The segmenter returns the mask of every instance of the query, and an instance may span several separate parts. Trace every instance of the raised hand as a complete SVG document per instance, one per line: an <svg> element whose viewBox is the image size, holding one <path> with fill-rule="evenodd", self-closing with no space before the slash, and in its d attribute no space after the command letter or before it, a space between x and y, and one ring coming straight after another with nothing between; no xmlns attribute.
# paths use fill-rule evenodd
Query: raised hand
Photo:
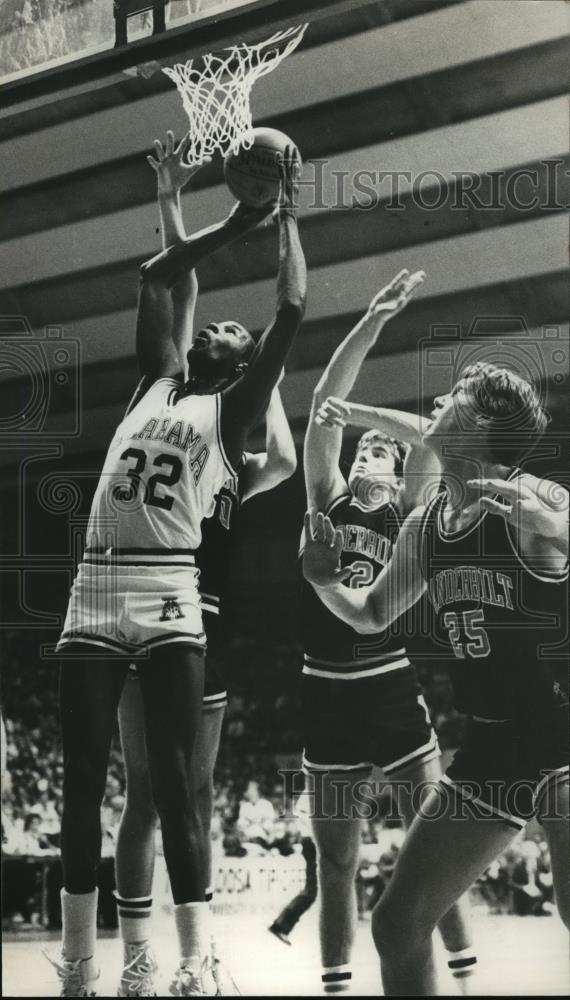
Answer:
<svg viewBox="0 0 570 1000"><path fill-rule="evenodd" d="M304 524L304 531L303 572L306 579L315 586L324 587L334 583L339 583L349 578L352 572L351 567L341 568L340 563L343 541L342 531L335 529L330 519L320 512L309 510L305 513Z"/></svg>
<svg viewBox="0 0 570 1000"><path fill-rule="evenodd" d="M320 426L325 426L331 428L338 427L345 428L349 422L350 418L351 410L350 404L344 400L330 395L321 405L318 410L315 417L316 423Z"/></svg>
<svg viewBox="0 0 570 1000"><path fill-rule="evenodd" d="M388 319L400 312L408 303L415 293L425 280L426 273L422 270L410 274L407 269L403 269L388 285L379 291L373 299L368 309L368 316L384 317Z"/></svg>
<svg viewBox="0 0 570 1000"><path fill-rule="evenodd" d="M176 146L173 132L169 130L166 135L165 145L158 139L154 141L154 155L147 156L147 161L157 175L158 193L166 195L177 194L189 181L203 165L211 162L211 157L207 157L199 163L190 165L185 158L190 144L190 138L187 134Z"/></svg>
<svg viewBox="0 0 570 1000"><path fill-rule="evenodd" d="M544 497L520 479L506 480L495 478L468 480L467 485L472 488L481 490L485 494L468 507L465 512L472 512L477 509L499 515L522 532L547 538L559 537L561 518L566 519L568 506L568 493L558 483L542 481L541 485L544 489Z"/></svg>

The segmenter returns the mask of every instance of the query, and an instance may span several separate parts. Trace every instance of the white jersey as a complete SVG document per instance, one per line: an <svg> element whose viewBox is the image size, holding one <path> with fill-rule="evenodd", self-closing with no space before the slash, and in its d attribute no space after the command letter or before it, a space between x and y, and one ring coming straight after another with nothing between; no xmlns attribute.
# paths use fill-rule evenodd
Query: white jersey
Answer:
<svg viewBox="0 0 570 1000"><path fill-rule="evenodd" d="M201 541L201 521L213 513L215 502L214 497L229 475L236 475L225 454L220 433L221 397L219 393L207 395L180 395L181 385L175 378L159 378L120 423L111 442L92 505L87 535L87 550L118 550L126 555L149 550L157 556L163 551L172 553L198 549Z"/></svg>

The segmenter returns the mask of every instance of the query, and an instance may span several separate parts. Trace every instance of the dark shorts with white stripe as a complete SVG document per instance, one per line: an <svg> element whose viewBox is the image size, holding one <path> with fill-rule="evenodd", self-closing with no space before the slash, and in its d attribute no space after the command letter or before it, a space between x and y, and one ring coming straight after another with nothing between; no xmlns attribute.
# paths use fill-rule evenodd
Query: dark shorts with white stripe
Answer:
<svg viewBox="0 0 570 1000"><path fill-rule="evenodd" d="M218 659L208 651L206 654L204 678L204 691L202 703L202 712L210 712L220 709L224 709L227 705L227 692L223 668L219 659ZM137 673L136 664L130 664L130 677L137 680Z"/></svg>
<svg viewBox="0 0 570 1000"><path fill-rule="evenodd" d="M223 662L218 654L208 648L206 654L205 677L205 681L202 711L212 711L227 706L227 693L224 667Z"/></svg>
<svg viewBox="0 0 570 1000"><path fill-rule="evenodd" d="M453 797L459 815L499 819L520 831L535 814L540 819L545 816L556 815L557 789L568 781L569 741L567 705L561 704L550 711L511 720L495 721L469 717L462 744L442 780L443 785Z"/></svg>
<svg viewBox="0 0 570 1000"><path fill-rule="evenodd" d="M304 768L309 771L367 774L376 766L381 767L387 776L395 776L439 756L440 750L413 667L409 666L385 675L349 681L302 675L302 692L304 736Z"/></svg>
<svg viewBox="0 0 570 1000"><path fill-rule="evenodd" d="M219 611L219 598L215 599L217 603L215 613L210 612L212 598L203 599L202 607L204 626L206 631L207 643L205 674L205 683L203 701L203 711L212 711L227 706L227 691L225 661L225 653L227 646L224 640L224 635L221 618Z"/></svg>

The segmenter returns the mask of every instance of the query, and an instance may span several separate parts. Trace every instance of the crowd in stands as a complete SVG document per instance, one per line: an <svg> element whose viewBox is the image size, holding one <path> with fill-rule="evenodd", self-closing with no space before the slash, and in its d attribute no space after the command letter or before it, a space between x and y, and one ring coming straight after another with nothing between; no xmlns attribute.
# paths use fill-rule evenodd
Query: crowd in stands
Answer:
<svg viewBox="0 0 570 1000"><path fill-rule="evenodd" d="M230 697L215 780L212 834L215 852L236 858L270 853L287 856L299 850L303 832L299 819L293 816L284 772L298 769L301 744L299 682L300 650L296 647L242 639L231 647ZM2 654L3 712L6 728L7 772L2 789L2 850L4 858L58 858L63 776L57 706L57 668L54 662L37 660L37 641L8 635ZM477 885L481 897L492 911L508 910L520 913L549 913L552 908L552 880L547 847L539 832L518 838L502 857L492 864ZM358 884L359 907L362 914L374 904L391 876L403 835L400 824L380 811L378 816L363 826L362 852ZM457 746L463 720L452 708L448 677L439 670L424 668L421 680L443 751ZM124 776L118 737L113 746L102 813L103 857L112 860L124 797Z"/></svg>
<svg viewBox="0 0 570 1000"><path fill-rule="evenodd" d="M111 47L114 42L114 23L111 3L98 0L3 0L0 4L0 72L7 74L72 55L94 47ZM179 0L168 5L166 15L167 23L219 6L222 0ZM152 30L152 19L149 11L130 18L130 38Z"/></svg>

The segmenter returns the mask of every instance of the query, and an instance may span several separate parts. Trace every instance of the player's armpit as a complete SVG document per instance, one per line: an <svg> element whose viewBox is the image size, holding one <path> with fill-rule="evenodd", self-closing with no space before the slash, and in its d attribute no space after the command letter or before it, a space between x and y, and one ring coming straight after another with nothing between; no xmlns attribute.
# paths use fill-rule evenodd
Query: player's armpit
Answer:
<svg viewBox="0 0 570 1000"><path fill-rule="evenodd" d="M287 303L278 308L273 321L263 334L254 351L243 376L222 391L221 428L224 447L231 462L235 465L243 452L248 434L264 413L269 396L278 382L289 351L303 318L304 306Z"/></svg>
<svg viewBox="0 0 570 1000"><path fill-rule="evenodd" d="M404 489L403 498L404 508L406 512L413 510L419 506L424 506L431 500L441 481L441 465L437 455L423 444L419 443L411 446L406 455L403 468Z"/></svg>
<svg viewBox="0 0 570 1000"><path fill-rule="evenodd" d="M131 399L125 411L124 417L129 415L145 396L149 390L157 380L151 376L143 375L139 382ZM184 385L182 374L180 371L177 375L169 376L175 381L179 382L180 386Z"/></svg>

